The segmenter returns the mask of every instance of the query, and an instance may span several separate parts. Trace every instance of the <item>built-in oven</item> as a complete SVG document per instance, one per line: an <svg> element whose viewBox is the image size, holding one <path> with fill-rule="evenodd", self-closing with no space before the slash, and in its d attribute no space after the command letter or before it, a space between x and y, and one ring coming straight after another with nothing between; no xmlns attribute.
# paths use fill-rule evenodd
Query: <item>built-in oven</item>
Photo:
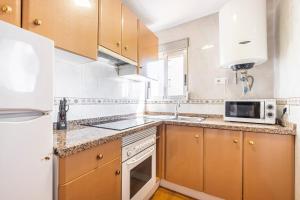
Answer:
<svg viewBox="0 0 300 200"><path fill-rule="evenodd" d="M224 104L225 105L224 114L224 121L228 121L247 122L254 123L275 124L276 118L276 100L272 99L264 99L262 100L226 100Z"/></svg>
<svg viewBox="0 0 300 200"><path fill-rule="evenodd" d="M155 185L156 179L156 127L140 132L136 133L127 137L123 138L122 157L122 200L141 200L145 198L151 191Z"/></svg>

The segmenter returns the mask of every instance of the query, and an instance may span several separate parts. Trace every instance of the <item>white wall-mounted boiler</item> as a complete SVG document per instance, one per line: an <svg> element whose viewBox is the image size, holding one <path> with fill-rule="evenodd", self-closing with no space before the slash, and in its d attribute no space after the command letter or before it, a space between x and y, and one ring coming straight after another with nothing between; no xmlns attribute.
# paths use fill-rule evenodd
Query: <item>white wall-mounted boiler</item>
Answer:
<svg viewBox="0 0 300 200"><path fill-rule="evenodd" d="M248 68L261 64L267 61L268 57L267 46L267 23L266 0L231 0L219 11L220 41L220 67L238 69L244 65Z"/></svg>

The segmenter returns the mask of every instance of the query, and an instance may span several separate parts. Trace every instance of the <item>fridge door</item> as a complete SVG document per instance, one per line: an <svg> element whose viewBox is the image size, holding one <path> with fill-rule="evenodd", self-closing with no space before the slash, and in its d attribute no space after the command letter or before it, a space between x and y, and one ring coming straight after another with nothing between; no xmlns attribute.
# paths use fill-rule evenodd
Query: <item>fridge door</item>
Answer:
<svg viewBox="0 0 300 200"><path fill-rule="evenodd" d="M54 45L53 41L41 36L4 22L0 20L0 92L1 96L0 101L0 110L21 109L48 111L52 110L53 98L53 77L54 55Z"/></svg>
<svg viewBox="0 0 300 200"><path fill-rule="evenodd" d="M51 118L50 115L44 115L39 117L37 115L32 117L28 116L27 121L24 115L20 119L12 120L11 119L5 120L3 117L0 121L0 199L11 200L52 200L52 190L53 186L52 182L53 178L52 172L53 166L53 158L52 154L53 150L53 139Z"/></svg>

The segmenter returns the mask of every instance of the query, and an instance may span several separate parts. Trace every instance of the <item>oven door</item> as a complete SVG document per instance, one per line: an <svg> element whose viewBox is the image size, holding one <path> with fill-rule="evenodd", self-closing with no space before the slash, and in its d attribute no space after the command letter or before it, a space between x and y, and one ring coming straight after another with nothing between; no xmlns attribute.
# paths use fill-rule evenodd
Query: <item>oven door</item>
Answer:
<svg viewBox="0 0 300 200"><path fill-rule="evenodd" d="M122 200L140 200L144 199L147 194L151 191L155 184L156 176L156 146L154 145L136 155L122 164Z"/></svg>
<svg viewBox="0 0 300 200"><path fill-rule="evenodd" d="M264 113L265 108L264 101L225 101L225 119L229 121L236 121L255 122L259 122L265 118L265 111Z"/></svg>

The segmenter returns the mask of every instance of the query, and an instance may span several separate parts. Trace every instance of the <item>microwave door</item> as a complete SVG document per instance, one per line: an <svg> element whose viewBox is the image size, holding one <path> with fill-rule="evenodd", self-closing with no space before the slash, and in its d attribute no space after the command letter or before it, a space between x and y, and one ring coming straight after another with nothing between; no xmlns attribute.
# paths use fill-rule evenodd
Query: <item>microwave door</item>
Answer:
<svg viewBox="0 0 300 200"><path fill-rule="evenodd" d="M253 102L247 101L241 101L235 102L237 101L233 101L229 102L226 102L226 111L225 115L226 117L235 118L240 118L255 119L259 119L264 116L261 114L265 112L261 110L264 110L264 107L262 106L260 101Z"/></svg>

